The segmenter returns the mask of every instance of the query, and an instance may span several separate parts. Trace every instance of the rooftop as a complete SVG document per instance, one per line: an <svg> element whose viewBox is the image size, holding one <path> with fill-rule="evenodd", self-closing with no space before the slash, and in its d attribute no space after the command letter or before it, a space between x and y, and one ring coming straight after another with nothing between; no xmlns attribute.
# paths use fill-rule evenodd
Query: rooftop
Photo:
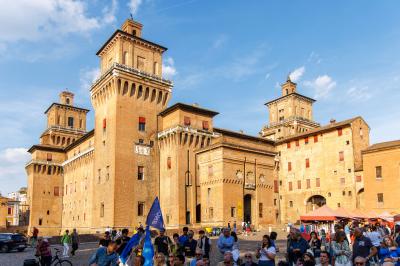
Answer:
<svg viewBox="0 0 400 266"><path fill-rule="evenodd" d="M220 133L220 134L234 137L251 140L255 141L259 141L273 145L274 143L274 141L267 139L255 136L249 135L243 133L225 129L219 128L215 128L214 126L214 132Z"/></svg>
<svg viewBox="0 0 400 266"><path fill-rule="evenodd" d="M319 133L321 133L333 130L344 126L349 125L354 121L358 119L362 119L363 120L361 116L358 116L353 118L338 122L331 123L327 125L310 130L303 133L300 133L283 139L276 142L278 144L284 143L289 141L301 138Z"/></svg>
<svg viewBox="0 0 400 266"><path fill-rule="evenodd" d="M167 50L167 48L160 45L147 40L129 33L123 31L119 29L117 29L112 35L103 45L98 51L95 55L99 55L102 51L108 44L117 34L121 34L131 38L135 39L139 41L145 42L145 43L156 47L162 50L163 52Z"/></svg>
<svg viewBox="0 0 400 266"><path fill-rule="evenodd" d="M384 142L374 144L368 147L367 149L363 150L363 153L367 153L376 151L381 150L385 150L389 149L400 148L400 140L396 140L392 141Z"/></svg>
<svg viewBox="0 0 400 266"><path fill-rule="evenodd" d="M68 105L57 103L52 103L46 110L44 113L44 114L48 114L46 113L54 106L64 107L67 108L71 108L82 111L87 113L88 112L91 110L83 108L72 106L73 105Z"/></svg>
<svg viewBox="0 0 400 266"><path fill-rule="evenodd" d="M174 111L179 109L181 110L190 112L204 115L212 117L219 114L220 113L211 110L199 107L195 105L190 105L182 103L177 103L171 106L159 113L159 115L163 117Z"/></svg>
<svg viewBox="0 0 400 266"><path fill-rule="evenodd" d="M292 95L300 97L305 99L311 102L315 102L316 100L311 98L295 92L288 94L284 96L278 98L270 101L264 104L267 105L268 105L274 102L281 100L285 98L291 97Z"/></svg>

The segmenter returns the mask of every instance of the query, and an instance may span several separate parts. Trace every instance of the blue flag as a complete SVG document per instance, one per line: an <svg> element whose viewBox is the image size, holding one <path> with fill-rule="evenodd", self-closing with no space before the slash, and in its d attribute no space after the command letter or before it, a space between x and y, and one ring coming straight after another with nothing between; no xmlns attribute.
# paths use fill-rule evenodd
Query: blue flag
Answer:
<svg viewBox="0 0 400 266"><path fill-rule="evenodd" d="M144 243L142 254L142 255L144 258L145 259L144 266L153 266L154 249L151 240L151 235L150 231L149 226L146 226L145 238Z"/></svg>
<svg viewBox="0 0 400 266"><path fill-rule="evenodd" d="M156 197L147 216L146 225L151 226L160 230L163 229L164 229L164 223L162 214L158 197Z"/></svg>
<svg viewBox="0 0 400 266"><path fill-rule="evenodd" d="M123 264L125 264L129 256L131 249L138 245L140 242L141 236L142 236L139 232L135 234L134 234L128 242L125 247L123 251L120 256L120 259Z"/></svg>

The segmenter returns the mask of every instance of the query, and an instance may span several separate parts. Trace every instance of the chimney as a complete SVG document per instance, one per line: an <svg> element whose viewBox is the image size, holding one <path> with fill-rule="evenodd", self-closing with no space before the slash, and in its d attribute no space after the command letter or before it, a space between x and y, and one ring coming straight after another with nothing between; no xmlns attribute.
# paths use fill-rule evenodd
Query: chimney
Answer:
<svg viewBox="0 0 400 266"><path fill-rule="evenodd" d="M332 118L331 120L330 118L330 122L331 124L336 123L336 120Z"/></svg>

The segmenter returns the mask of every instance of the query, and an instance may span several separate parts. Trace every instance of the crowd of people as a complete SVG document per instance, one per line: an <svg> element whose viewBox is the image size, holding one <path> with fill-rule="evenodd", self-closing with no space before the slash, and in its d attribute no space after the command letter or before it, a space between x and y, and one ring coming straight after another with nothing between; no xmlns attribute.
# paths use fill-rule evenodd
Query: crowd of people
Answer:
<svg viewBox="0 0 400 266"><path fill-rule="evenodd" d="M395 266L400 266L400 248L398 247L400 240L400 227L396 226L393 231L388 224L382 225L378 223L362 225L348 222L347 224L334 224L332 232L326 232L324 228L310 232L303 227L299 229L291 226L287 242L287 257L289 265L304 266L312 266L316 265L327 266L333 265L338 266L372 266L376 265Z"/></svg>
<svg viewBox="0 0 400 266"><path fill-rule="evenodd" d="M279 249L276 243L278 233L272 232L263 236L258 247L254 249L240 252L236 226L223 228L219 237L212 242L207 233L201 229L197 231L184 227L181 234L175 233L170 238L163 229L153 233L157 235L153 240L154 252L154 266L200 266L204 265L231 266L275 266L333 266L400 266L400 226L391 227L377 223L365 225L347 223L349 224L336 224L331 227L308 227L302 226L298 228L291 226L287 238L287 249L277 258ZM122 265L120 257L131 237L128 229L118 230L107 230L99 242L99 247L90 259L89 265L104 266ZM125 265L134 266L144 265L143 247L145 232L141 226L136 229L140 237L139 244L129 249L129 258ZM63 257L74 255L79 245L79 237L75 228L71 234L67 229L60 240L63 247ZM51 260L51 250L48 241L38 237L37 254L42 257L42 265L48 265ZM245 231L241 232L246 236Z"/></svg>

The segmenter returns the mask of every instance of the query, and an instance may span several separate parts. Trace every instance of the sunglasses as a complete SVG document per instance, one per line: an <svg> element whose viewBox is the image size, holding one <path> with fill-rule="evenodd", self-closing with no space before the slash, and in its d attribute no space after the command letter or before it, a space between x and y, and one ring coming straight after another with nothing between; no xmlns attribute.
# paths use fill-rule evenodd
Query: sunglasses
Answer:
<svg viewBox="0 0 400 266"><path fill-rule="evenodd" d="M366 263L362 262L355 262L355 265L364 265Z"/></svg>

